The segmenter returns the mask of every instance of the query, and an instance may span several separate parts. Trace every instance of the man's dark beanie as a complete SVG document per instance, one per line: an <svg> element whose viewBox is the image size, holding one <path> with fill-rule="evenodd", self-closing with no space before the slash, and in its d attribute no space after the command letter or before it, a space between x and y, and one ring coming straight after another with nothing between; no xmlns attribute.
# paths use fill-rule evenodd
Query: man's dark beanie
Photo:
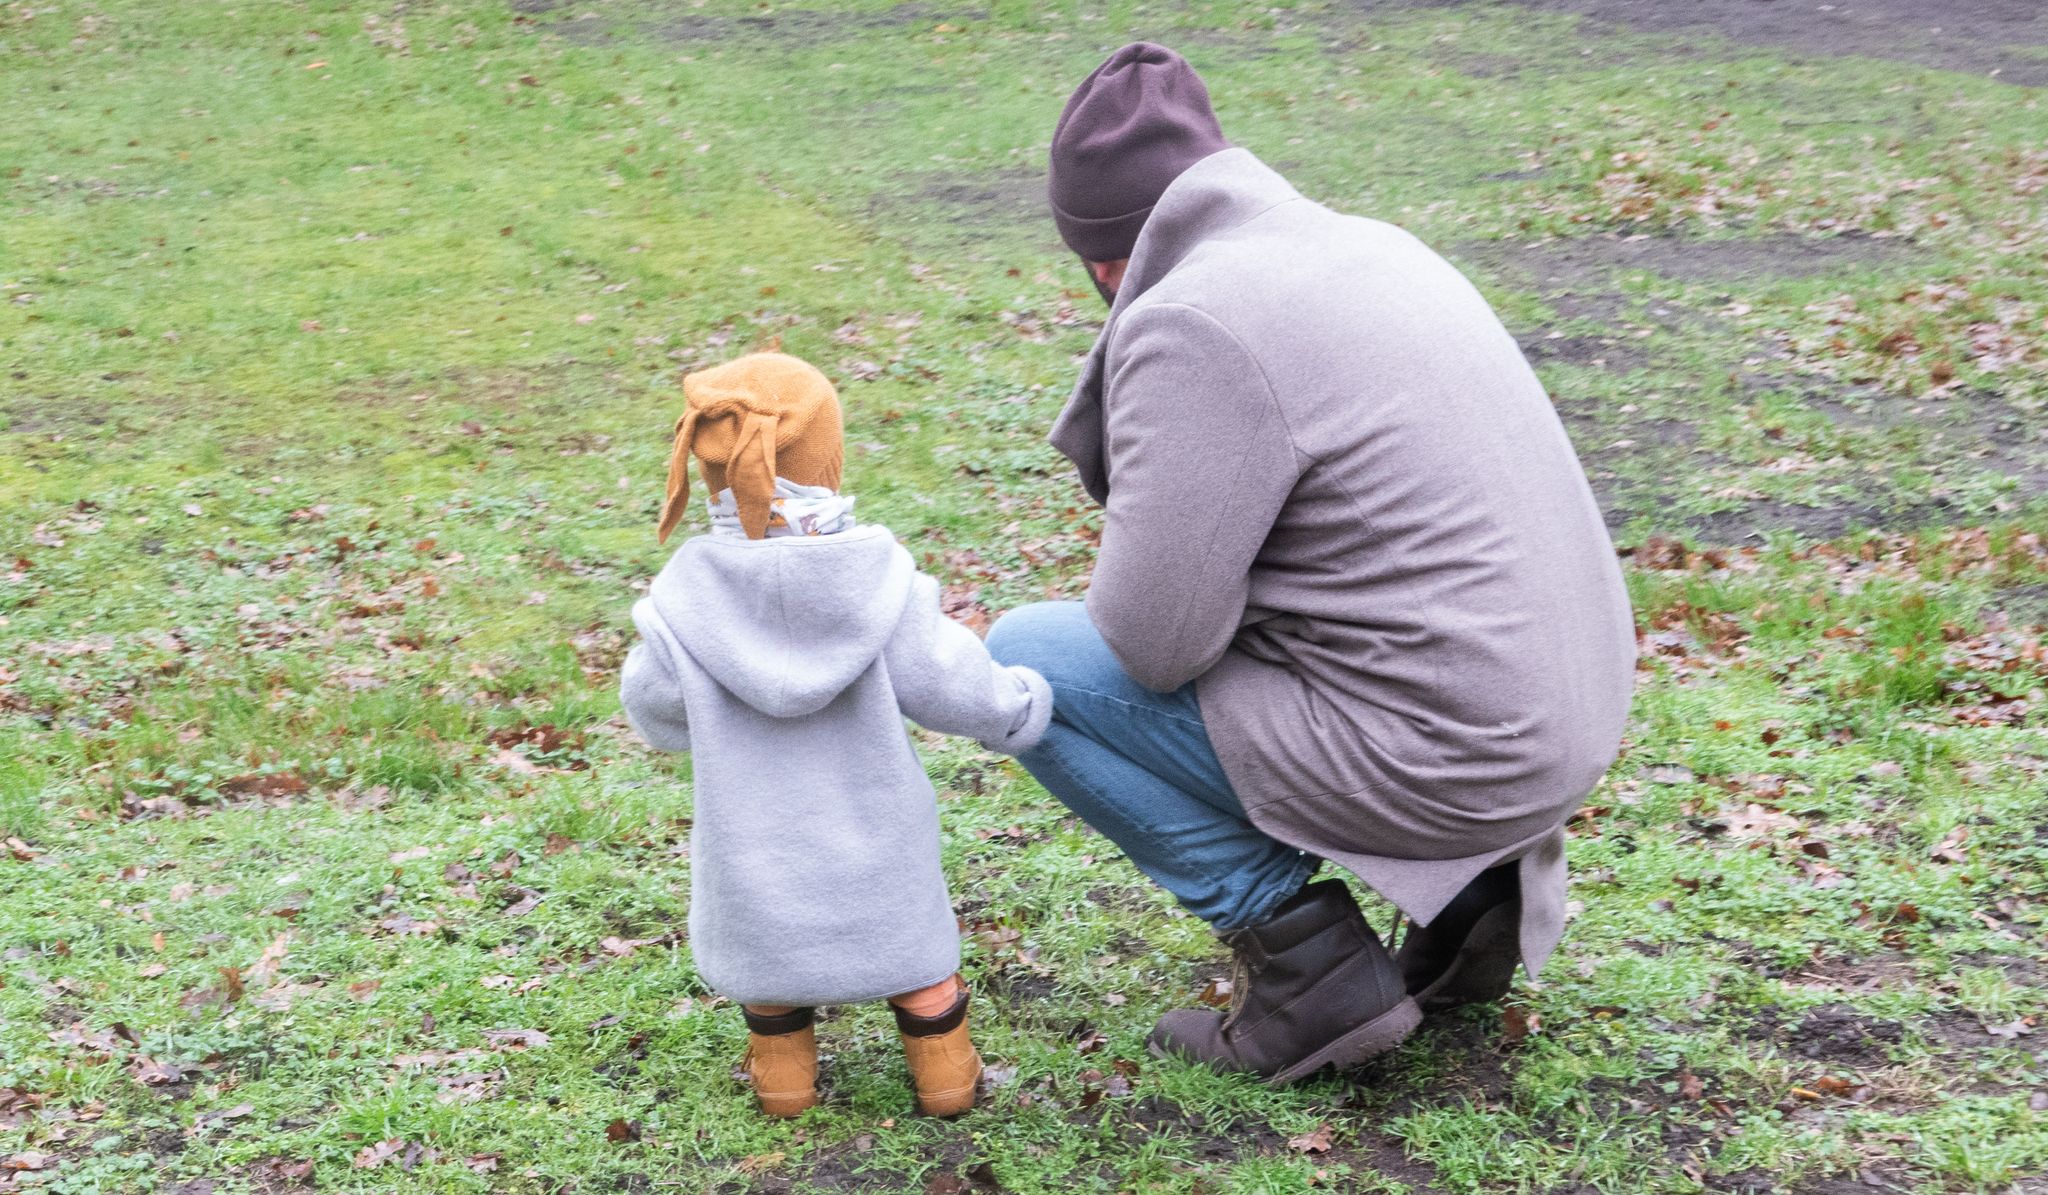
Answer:
<svg viewBox="0 0 2048 1195"><path fill-rule="evenodd" d="M1167 48L1142 41L1117 50L1078 87L1065 107L1052 139L1048 190L1055 222L1066 245L1088 261L1109 262L1129 257L1146 219L1174 179L1196 162L1229 147L1216 120L1205 84L1186 60Z"/></svg>

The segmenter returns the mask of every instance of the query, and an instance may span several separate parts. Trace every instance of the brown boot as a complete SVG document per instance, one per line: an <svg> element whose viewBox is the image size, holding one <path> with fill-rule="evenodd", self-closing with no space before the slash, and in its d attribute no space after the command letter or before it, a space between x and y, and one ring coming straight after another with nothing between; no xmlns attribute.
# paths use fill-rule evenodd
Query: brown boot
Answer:
<svg viewBox="0 0 2048 1195"><path fill-rule="evenodd" d="M815 1009L799 1008L785 1014L765 1015L742 1009L750 1031L749 1047L741 1068L749 1073L760 1110L772 1117L794 1117L819 1103L816 1081L818 1067L814 1023Z"/></svg>
<svg viewBox="0 0 2048 1195"><path fill-rule="evenodd" d="M1349 1068L1387 1051L1405 1039L1421 1021L1420 1010L1408 996L1400 974L1341 881L1310 883L1264 923L1223 935L1234 953L1231 1009L1227 1014L1202 1010L1177 1010L1160 1019L1148 1044L1154 1053L1183 1055L1222 1070L1252 1072L1277 1086L1305 1078L1326 1067Z"/></svg>
<svg viewBox="0 0 2048 1195"><path fill-rule="evenodd" d="M1409 925L1395 957L1408 991L1426 1013L1444 1011L1464 1004L1497 1001L1508 993L1520 955L1521 902L1517 863L1493 867L1476 878L1427 926Z"/></svg>
<svg viewBox="0 0 2048 1195"><path fill-rule="evenodd" d="M932 1017L919 1017L900 1008L893 1008L914 1085L919 1110L926 1115L944 1118L962 1114L974 1105L983 1064L971 1040L967 1020L970 994L963 984L953 1007Z"/></svg>

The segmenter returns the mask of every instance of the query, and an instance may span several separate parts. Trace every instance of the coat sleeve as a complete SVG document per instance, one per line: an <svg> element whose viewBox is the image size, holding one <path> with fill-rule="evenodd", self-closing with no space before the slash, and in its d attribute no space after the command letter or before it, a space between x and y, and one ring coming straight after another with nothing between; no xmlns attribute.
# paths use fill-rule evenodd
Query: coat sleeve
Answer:
<svg viewBox="0 0 2048 1195"><path fill-rule="evenodd" d="M1091 619L1129 675L1152 691L1179 689L1217 665L1239 628L1248 601L1250 569L1301 474L1300 460L1277 403L1257 363L1230 332L1206 313L1184 305L1162 304L1135 312L1121 334L1106 386L1107 495L1103 536L1086 600Z"/></svg>
<svg viewBox="0 0 2048 1195"><path fill-rule="evenodd" d="M664 627L652 626L645 620L657 617L636 605L634 616L644 638L629 651L621 673L621 701L629 724L651 747L667 751L689 751L691 744L683 692L669 653L672 649Z"/></svg>
<svg viewBox="0 0 2048 1195"><path fill-rule="evenodd" d="M974 633L942 614L937 581L921 574L915 577L905 613L884 652L884 662L902 713L929 730L974 738L991 750L1014 755L1030 750L1043 737L1052 716L1053 697L1047 682L1033 669L998 665Z"/></svg>

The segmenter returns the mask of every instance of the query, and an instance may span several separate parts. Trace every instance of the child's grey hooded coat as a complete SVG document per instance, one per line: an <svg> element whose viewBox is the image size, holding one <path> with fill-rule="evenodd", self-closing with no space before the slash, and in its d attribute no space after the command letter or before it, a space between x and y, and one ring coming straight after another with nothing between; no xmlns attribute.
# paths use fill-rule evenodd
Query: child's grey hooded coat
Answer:
<svg viewBox="0 0 2048 1195"><path fill-rule="evenodd" d="M624 664L621 695L629 722L653 747L691 751L695 782L690 931L695 964L712 989L741 1003L810 1006L883 998L928 986L949 977L959 966L959 934L941 870L936 796L904 729L903 718L1013 754L1037 744L1051 718L1051 691L1035 671L995 665L975 635L941 614L938 589L884 527L866 526L832 536L756 540L701 535L682 544L632 611L641 639Z"/></svg>

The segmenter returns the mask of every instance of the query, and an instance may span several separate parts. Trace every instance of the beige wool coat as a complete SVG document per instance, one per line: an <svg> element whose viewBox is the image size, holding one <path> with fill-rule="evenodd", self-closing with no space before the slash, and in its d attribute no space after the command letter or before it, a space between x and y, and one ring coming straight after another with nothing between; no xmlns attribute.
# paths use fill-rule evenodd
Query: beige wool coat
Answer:
<svg viewBox="0 0 2048 1195"><path fill-rule="evenodd" d="M1534 972L1561 938L1564 909L1563 824L1613 761L1631 698L1634 624L1612 545L1586 478L1543 387L1484 299L1456 269L1400 228L1318 206L1243 148L1205 158L1174 181L1144 227L1107 323L1051 436L1105 512L1105 530L1086 605L1098 629L1135 680L1162 691L1194 682L1214 746L1253 823L1278 840L1339 863L1422 924L1484 868L1519 859L1524 891L1523 957Z"/></svg>

